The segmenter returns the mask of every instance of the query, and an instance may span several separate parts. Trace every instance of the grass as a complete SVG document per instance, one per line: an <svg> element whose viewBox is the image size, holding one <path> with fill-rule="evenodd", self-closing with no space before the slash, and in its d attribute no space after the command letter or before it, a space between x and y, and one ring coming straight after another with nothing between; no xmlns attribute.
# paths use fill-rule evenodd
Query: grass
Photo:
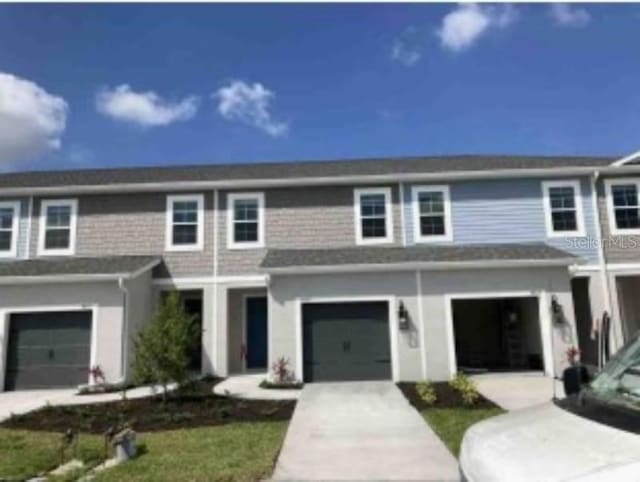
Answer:
<svg viewBox="0 0 640 482"><path fill-rule="evenodd" d="M59 450L61 435L56 433L50 433L8 429L0 428L0 480L23 480L51 470L60 464L60 454ZM98 463L102 457L103 451L103 446L101 437L93 435L80 435L77 450L77 456L89 464L94 465Z"/></svg>
<svg viewBox="0 0 640 482"><path fill-rule="evenodd" d="M420 411L422 415L434 431L443 441L450 451L458 458L461 441L466 430L474 424L488 418L505 413L502 409L497 407L485 408L475 408L460 407L458 408L431 408Z"/></svg>
<svg viewBox="0 0 640 482"><path fill-rule="evenodd" d="M252 481L267 477L271 474L276 457L283 441L288 423L284 421L269 422L244 422L225 425L139 434L139 443L143 448L141 455L133 461L101 473L95 478L97 482L122 481L172 481L179 480L208 481L223 480ZM55 433L28 431L9 429L0 429L0 480L23 480L55 468L58 464L58 450L60 435ZM102 437L95 435L80 435L78 457L93 465L102 457Z"/></svg>

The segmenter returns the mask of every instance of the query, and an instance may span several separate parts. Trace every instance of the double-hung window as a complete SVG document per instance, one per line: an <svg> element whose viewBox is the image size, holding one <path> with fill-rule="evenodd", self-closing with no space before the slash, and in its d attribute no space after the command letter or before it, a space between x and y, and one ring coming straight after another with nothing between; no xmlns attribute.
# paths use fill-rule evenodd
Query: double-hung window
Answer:
<svg viewBox="0 0 640 482"><path fill-rule="evenodd" d="M412 203L414 234L415 242L426 242L451 241L453 238L451 218L450 195L448 186L434 186L414 186L412 189Z"/></svg>
<svg viewBox="0 0 640 482"><path fill-rule="evenodd" d="M609 222L611 233L615 235L630 234L640 234L640 180L607 180L607 190Z"/></svg>
<svg viewBox="0 0 640 482"><path fill-rule="evenodd" d="M0 201L0 258L17 257L18 218L19 216L19 202L6 202Z"/></svg>
<svg viewBox="0 0 640 482"><path fill-rule="evenodd" d="M228 216L227 220L228 240L228 248L233 249L258 248L264 247L264 193L230 193L227 198L227 208Z"/></svg>
<svg viewBox="0 0 640 482"><path fill-rule="evenodd" d="M75 254L77 209L78 203L76 199L58 199L54 200L42 200L40 210L39 243L38 247L40 255L48 255L52 256L63 255L71 255Z"/></svg>
<svg viewBox="0 0 640 482"><path fill-rule="evenodd" d="M548 237L581 236L585 236L582 208L582 200L579 180L572 180L570 181L548 181L542 183L544 200L546 233Z"/></svg>
<svg viewBox="0 0 640 482"><path fill-rule="evenodd" d="M204 201L204 195L173 195L167 197L166 247L166 251L194 251L203 249L203 227L204 217L203 213Z"/></svg>
<svg viewBox="0 0 640 482"><path fill-rule="evenodd" d="M393 242L393 227L391 203L391 188L365 188L363 189L355 189L354 194L355 217L356 239L356 244L372 244L389 243Z"/></svg>

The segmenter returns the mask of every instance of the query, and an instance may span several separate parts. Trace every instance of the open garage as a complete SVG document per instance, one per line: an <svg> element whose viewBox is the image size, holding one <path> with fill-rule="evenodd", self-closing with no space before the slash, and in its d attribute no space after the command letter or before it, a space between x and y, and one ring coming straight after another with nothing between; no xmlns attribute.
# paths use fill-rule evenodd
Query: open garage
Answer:
<svg viewBox="0 0 640 482"><path fill-rule="evenodd" d="M537 297L525 297L451 299L451 303L456 359L458 370L470 372L533 370L543 370L543 349L541 339L539 308L539 301Z"/></svg>

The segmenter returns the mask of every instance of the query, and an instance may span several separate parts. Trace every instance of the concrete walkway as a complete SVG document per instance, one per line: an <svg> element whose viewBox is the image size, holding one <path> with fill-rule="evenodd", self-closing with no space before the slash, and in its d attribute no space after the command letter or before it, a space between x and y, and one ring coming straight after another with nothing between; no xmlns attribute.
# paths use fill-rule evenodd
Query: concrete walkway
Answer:
<svg viewBox="0 0 640 482"><path fill-rule="evenodd" d="M551 401L554 395L554 382L556 389L556 396L561 399L565 396L562 383L539 372L512 372L510 373L491 373L474 375L470 378L475 381L481 394L504 409L509 411L522 409L541 404Z"/></svg>
<svg viewBox="0 0 640 482"><path fill-rule="evenodd" d="M223 381L214 386L214 393L221 396L226 396L235 398L259 400L294 400L298 399L301 392L301 389L264 389L259 386L262 381L266 379L267 373L261 373L259 374L250 374L232 375Z"/></svg>
<svg viewBox="0 0 640 482"><path fill-rule="evenodd" d="M0 422L8 418L13 414L23 414L43 407L47 405L79 405L110 402L120 400L122 396L121 392L98 394L78 395L76 389L48 389L44 390L22 390L16 391L0 392ZM162 389L158 386L144 386L128 390L126 394L128 399L142 398L155 395ZM169 389L175 389L175 384L170 384Z"/></svg>
<svg viewBox="0 0 640 482"><path fill-rule="evenodd" d="M409 404L396 386L390 382L354 382L343 383L309 384L304 387L295 411L273 476L273 480L403 480L440 481L459 480L457 463L455 459L415 409Z"/></svg>

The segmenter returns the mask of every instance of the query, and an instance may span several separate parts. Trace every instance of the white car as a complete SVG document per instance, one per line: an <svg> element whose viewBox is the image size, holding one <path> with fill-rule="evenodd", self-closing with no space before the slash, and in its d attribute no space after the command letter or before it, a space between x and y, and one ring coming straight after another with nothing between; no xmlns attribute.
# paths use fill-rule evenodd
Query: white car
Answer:
<svg viewBox="0 0 640 482"><path fill-rule="evenodd" d="M613 357L591 384L578 394L559 401L513 412L483 421L471 427L464 436L460 454L460 467L462 479L471 482L541 482L545 481L606 482L640 481L640 335L638 335Z"/></svg>

